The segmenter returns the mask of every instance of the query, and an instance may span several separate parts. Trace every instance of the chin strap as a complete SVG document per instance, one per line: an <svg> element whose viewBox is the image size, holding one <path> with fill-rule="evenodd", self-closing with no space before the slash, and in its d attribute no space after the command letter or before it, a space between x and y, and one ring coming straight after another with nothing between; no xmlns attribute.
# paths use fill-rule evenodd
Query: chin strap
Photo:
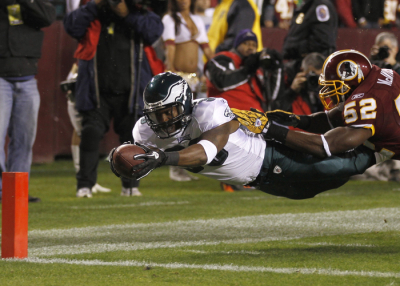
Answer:
<svg viewBox="0 0 400 286"><path fill-rule="evenodd" d="M344 70L343 73L341 77L341 81L343 82L341 88L341 94L342 102L345 102L346 98L345 100L344 91L344 81L346 73Z"/></svg>
<svg viewBox="0 0 400 286"><path fill-rule="evenodd" d="M361 83L362 80L364 80L364 76L361 68L359 64L357 62L358 74L358 83Z"/></svg>

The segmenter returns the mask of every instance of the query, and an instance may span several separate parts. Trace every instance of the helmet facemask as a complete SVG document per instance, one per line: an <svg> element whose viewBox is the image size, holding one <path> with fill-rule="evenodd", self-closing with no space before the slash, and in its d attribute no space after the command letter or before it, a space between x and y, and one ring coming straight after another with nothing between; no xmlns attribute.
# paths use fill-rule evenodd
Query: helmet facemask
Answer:
<svg viewBox="0 0 400 286"><path fill-rule="evenodd" d="M341 80L334 80L326 81L322 73L319 79L319 85L323 86L319 92L319 97L322 103L326 110L332 109L339 105L340 102L344 102L346 100L346 96L351 90L350 86L345 83Z"/></svg>
<svg viewBox="0 0 400 286"><path fill-rule="evenodd" d="M184 108L183 104L179 102L174 102L176 103L172 103L151 109L144 110L144 114L148 124L158 137L162 139L169 138L179 133L187 126L188 120L187 116L185 116Z"/></svg>

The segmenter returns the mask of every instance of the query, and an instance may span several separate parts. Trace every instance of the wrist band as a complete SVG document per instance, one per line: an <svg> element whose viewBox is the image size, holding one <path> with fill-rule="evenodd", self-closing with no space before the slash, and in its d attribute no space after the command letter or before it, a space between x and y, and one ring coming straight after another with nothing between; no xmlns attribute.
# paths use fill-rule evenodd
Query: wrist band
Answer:
<svg viewBox="0 0 400 286"><path fill-rule="evenodd" d="M179 161L179 154L176 150L175 152L165 152L166 158L164 165L168 165L177 166Z"/></svg>
<svg viewBox="0 0 400 286"><path fill-rule="evenodd" d="M271 122L269 127L268 128L267 133L264 134L264 138L268 140L272 139L273 140L280 142L283 144L284 144L289 130L288 128L277 125Z"/></svg>
<svg viewBox="0 0 400 286"><path fill-rule="evenodd" d="M325 135L320 135L322 140L324 149L328 157L332 156L331 152L330 151L329 146L324 136Z"/></svg>
<svg viewBox="0 0 400 286"><path fill-rule="evenodd" d="M311 118L309 116L305 115L300 115L299 117L300 119L298 125L296 126L294 126L303 130L307 130L309 127L311 123Z"/></svg>
<svg viewBox="0 0 400 286"><path fill-rule="evenodd" d="M211 142L207 140L202 140L197 143L198 144L202 145L206 154L207 158L207 164L212 163L210 162L214 159L218 152L217 147Z"/></svg>

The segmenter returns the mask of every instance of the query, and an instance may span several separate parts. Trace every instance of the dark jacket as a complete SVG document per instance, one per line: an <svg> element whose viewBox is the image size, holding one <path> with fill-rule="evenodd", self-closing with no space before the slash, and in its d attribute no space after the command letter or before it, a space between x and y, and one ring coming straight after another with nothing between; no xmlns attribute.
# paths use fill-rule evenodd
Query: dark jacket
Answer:
<svg viewBox="0 0 400 286"><path fill-rule="evenodd" d="M56 18L55 8L46 0L38 0L34 1L28 0L0 0L0 77L19 77L33 75L37 74L37 64L38 60L41 56L41 50L43 39L43 33L40 29L50 25ZM16 5L15 8L20 7L22 22L10 25L7 6Z"/></svg>
<svg viewBox="0 0 400 286"><path fill-rule="evenodd" d="M138 63L140 36L142 38L145 45L154 43L161 35L163 31L163 26L160 18L154 12L145 12L130 8L131 13L125 18L115 22L114 32L119 33L117 37L113 37L112 41L120 41L121 44L130 46L128 53L134 54L134 60L130 60L131 70L134 70L134 74L124 75L130 77L130 112L133 112L136 93L136 85L138 70ZM93 109L99 104L99 87L96 62L102 61L102 57L95 57L90 60L79 60L78 76L77 80L75 93L76 99L76 106L79 111L85 111ZM64 20L64 25L68 34L79 40L85 36L91 23L97 19L102 24L100 38L106 37L109 32L108 27L110 20L99 15L105 15L105 13L110 13L110 19L116 15L110 10L100 12L94 2L89 3L70 13ZM143 101L142 94L146 85L153 75L147 59L144 53L143 53L138 100L140 107L143 108ZM98 51L106 47L98 46ZM113 92L118 93L115 89Z"/></svg>
<svg viewBox="0 0 400 286"><path fill-rule="evenodd" d="M291 24L283 46L283 55L284 59L299 59L312 52L318 52L326 56L327 56L336 50L336 43L338 23L338 17L334 6L330 0L306 0L303 5L296 9L294 12ZM329 11L325 11L327 7Z"/></svg>
<svg viewBox="0 0 400 286"><path fill-rule="evenodd" d="M230 107L238 109L247 110L252 107L262 111L266 110L264 105L265 101L262 91L262 85L256 74L250 74L243 66L243 60L239 53L234 48L230 51L224 51L216 54L214 58L207 62L205 66L205 74L207 78L207 83L208 97L221 97L227 100Z"/></svg>

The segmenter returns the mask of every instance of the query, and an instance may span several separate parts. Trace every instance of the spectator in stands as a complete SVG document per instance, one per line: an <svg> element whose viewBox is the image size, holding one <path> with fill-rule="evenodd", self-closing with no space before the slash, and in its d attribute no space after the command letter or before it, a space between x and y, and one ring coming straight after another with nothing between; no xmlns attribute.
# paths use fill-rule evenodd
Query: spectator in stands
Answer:
<svg viewBox="0 0 400 286"><path fill-rule="evenodd" d="M55 8L46 0L38 0L34 1L1 1L0 6L0 129L0 195L1 193L1 172L30 172L32 157L32 149L36 134L40 97L35 76L37 72L37 64L40 57L43 38L43 33L40 29L51 25L56 17ZM8 146L7 163L4 149L7 133L10 140ZM29 202L40 202L39 198L29 196Z"/></svg>
<svg viewBox="0 0 400 286"><path fill-rule="evenodd" d="M393 33L389 32L382 32L375 37L375 43L371 49L371 62L376 65L382 68L392 69L400 75L400 63L396 61L396 56L398 52L398 42L397 37Z"/></svg>
<svg viewBox="0 0 400 286"><path fill-rule="evenodd" d="M162 20L164 25L164 31L162 36L166 49L166 70L171 71L178 74L186 80L192 90L195 94L199 85L199 73L198 68L199 56L197 52L200 47L207 59L211 58L213 54L208 44L208 39L204 22L200 16L194 14L195 0L170 0L169 13L164 16ZM175 181L189 181L199 179L190 174L185 170L175 166L170 166L170 178Z"/></svg>
<svg viewBox="0 0 400 286"><path fill-rule="evenodd" d="M200 16L204 23L206 30L207 33L209 29L212 21L212 14L210 14L210 0L196 0L195 3L195 15L196 15ZM197 93L196 97L199 98L203 98L207 97L206 83L206 79L203 72L205 62L204 61L204 54L201 48L199 48L198 61L198 67L199 81L200 79L199 85L197 89Z"/></svg>
<svg viewBox="0 0 400 286"><path fill-rule="evenodd" d="M133 1L123 0L117 3L105 0L94 0L72 12L64 20L65 29L72 36L80 41L75 57L79 59L79 66L75 92L76 108L83 115L80 149L80 169L77 175L77 197L92 197L91 188L96 184L99 144L104 134L108 131L111 119L114 118L114 129L119 136L121 142L132 141L131 131L137 118L142 114L143 103L141 94L153 74L148 55L143 53L141 42L145 44L145 48L153 43L161 36L163 29L161 19L155 13L143 10L136 6ZM138 189L139 182L126 179L122 179L122 196L134 196L141 195ZM141 60L139 54L144 54Z"/></svg>
<svg viewBox="0 0 400 286"><path fill-rule="evenodd" d="M263 3L263 11L262 15L263 23L265 27L270 28L276 26L282 29L288 30L293 16L293 12L296 5L295 1L291 0L278 0L280 1L272 0L265 0Z"/></svg>
<svg viewBox="0 0 400 286"><path fill-rule="evenodd" d="M264 88L263 83L263 74L259 68L263 67L275 72L281 64L280 58L275 51L266 49L261 52L257 52L258 42L257 36L249 29L244 29L235 37L234 48L229 51L223 51L216 54L214 58L208 61L205 66L205 74L207 78L208 97L222 97L227 101L230 107L243 110L248 110L251 108L255 108L261 111L267 111L267 105L266 99L263 93ZM222 190L231 191L242 189L242 186L235 186L221 183Z"/></svg>
<svg viewBox="0 0 400 286"><path fill-rule="evenodd" d="M336 42L338 23L336 10L333 4L330 0L304 0L301 6L300 6L295 10L289 30L283 45L283 59L300 60L309 53L318 52L325 56L329 55L336 50Z"/></svg>
<svg viewBox="0 0 400 286"><path fill-rule="evenodd" d="M198 53L193 53L193 51L197 51L200 47L208 59L212 57L213 53L209 47L208 40L204 23L201 17L194 14L194 10L195 4L194 0L171 0L168 14L163 17L164 31L162 35L166 48L166 69L182 76L189 84L193 92L195 92L199 81L197 76L198 68Z"/></svg>
<svg viewBox="0 0 400 286"><path fill-rule="evenodd" d="M208 31L211 25L212 19L212 14L208 12L213 9L210 9L210 5L211 1L209 0L196 0L195 3L195 15L196 15L200 16L203 21L203 22L205 26L207 32Z"/></svg>
<svg viewBox="0 0 400 286"><path fill-rule="evenodd" d="M319 87L318 80L321 73L325 58L322 54L316 53L309 53L302 61L300 70L295 67L295 62L293 61L288 63L285 67L285 79L287 87L286 89L278 98L274 103L274 108L291 112L300 115L309 115L316 112L325 110L324 109L319 99Z"/></svg>
<svg viewBox="0 0 400 286"><path fill-rule="evenodd" d="M258 40L256 35L249 29L243 29L237 36L234 43L234 48L229 51L225 51L217 53L214 58L208 61L205 66L205 74L207 78L207 83L208 97L221 97L227 100L230 107L238 109L243 109L247 110L252 107L262 111L266 111L266 103L262 92L263 88L260 81L256 75L260 65L260 53L257 53Z"/></svg>
<svg viewBox="0 0 400 286"><path fill-rule="evenodd" d="M260 21L260 16L257 5L255 4L253 0L222 0L220 4L215 9L211 26L208 34L209 42L211 50L217 53L221 51L228 51L234 47L235 36L243 29L250 29L257 35L258 43L258 51L262 51L262 39Z"/></svg>

